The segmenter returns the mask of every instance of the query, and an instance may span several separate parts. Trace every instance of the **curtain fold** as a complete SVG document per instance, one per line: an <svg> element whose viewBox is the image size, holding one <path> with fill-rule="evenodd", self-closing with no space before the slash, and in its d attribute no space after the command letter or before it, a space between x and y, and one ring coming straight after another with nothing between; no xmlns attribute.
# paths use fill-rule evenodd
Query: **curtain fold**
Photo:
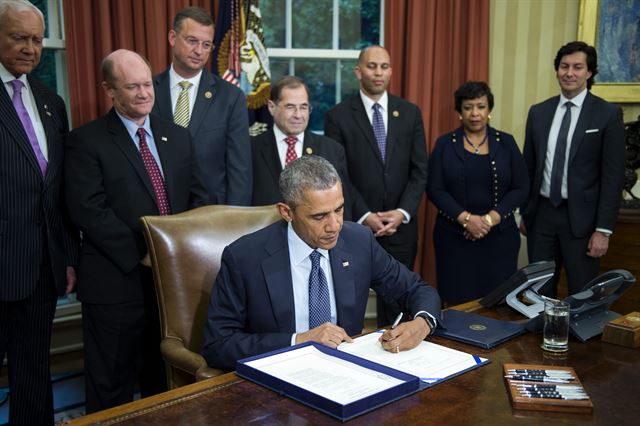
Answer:
<svg viewBox="0 0 640 426"><path fill-rule="evenodd" d="M428 153L432 149L438 136L459 126L458 114L454 109L453 92L466 80L478 80L489 82L489 26L490 0L393 0L385 2L385 46L390 53L393 72L389 91L416 104L421 108L424 121ZM436 279L435 260L432 238L436 214L435 206L423 199L418 213L419 227L418 252L414 269L430 284L437 285Z"/></svg>
<svg viewBox="0 0 640 426"><path fill-rule="evenodd" d="M213 11L216 0L64 0L63 2L70 102L70 106L73 128L84 124L106 113L111 107L110 101L102 93L100 67L102 59L109 53L117 49L124 48L138 52L149 60L154 75L165 69L171 62L167 35L174 16L181 9L190 5L201 7L209 11Z"/></svg>

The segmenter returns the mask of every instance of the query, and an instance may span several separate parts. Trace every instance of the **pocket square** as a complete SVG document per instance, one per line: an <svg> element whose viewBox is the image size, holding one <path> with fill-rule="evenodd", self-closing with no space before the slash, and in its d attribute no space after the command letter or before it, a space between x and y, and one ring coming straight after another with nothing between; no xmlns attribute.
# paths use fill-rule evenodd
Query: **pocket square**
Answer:
<svg viewBox="0 0 640 426"><path fill-rule="evenodd" d="M594 133L599 132L599 129L588 129L584 132L587 134L590 133Z"/></svg>

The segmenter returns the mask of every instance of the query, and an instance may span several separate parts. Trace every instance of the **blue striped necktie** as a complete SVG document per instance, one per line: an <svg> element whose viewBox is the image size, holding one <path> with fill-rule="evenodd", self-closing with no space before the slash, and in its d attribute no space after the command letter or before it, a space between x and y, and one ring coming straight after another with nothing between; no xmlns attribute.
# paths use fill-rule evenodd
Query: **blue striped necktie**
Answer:
<svg viewBox="0 0 640 426"><path fill-rule="evenodd" d="M380 110L381 106L377 103L374 103L373 108L372 106L373 112L372 125L374 134L379 148L382 160L384 163L386 156L386 133L385 129L384 124Z"/></svg>
<svg viewBox="0 0 640 426"><path fill-rule="evenodd" d="M312 266L309 278L309 329L315 328L327 322L331 322L330 300L327 280L323 271L320 265L321 254L315 250L309 256Z"/></svg>

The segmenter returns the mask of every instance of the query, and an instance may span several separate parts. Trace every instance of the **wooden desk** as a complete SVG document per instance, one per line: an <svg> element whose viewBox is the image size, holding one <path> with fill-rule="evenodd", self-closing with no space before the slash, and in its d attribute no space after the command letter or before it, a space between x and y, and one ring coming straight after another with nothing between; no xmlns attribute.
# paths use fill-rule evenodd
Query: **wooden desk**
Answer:
<svg viewBox="0 0 640 426"><path fill-rule="evenodd" d="M393 403L350 421L349 425L394 424L419 424L493 425L518 424L571 425L591 424L600 425L635 425L640 417L640 351L601 342L599 336L584 344L571 337L569 353L559 356L549 355L540 349L541 335L526 334L491 350L485 350L439 338L433 338L434 342L489 358L492 363ZM71 425L110 424L139 425L268 424L340 424L331 417L253 383L239 378L232 372L223 376L190 385L71 421ZM570 366L575 369L594 404L593 414L583 415L512 410L500 369L504 363L525 363ZM503 317L518 317L510 308L502 307L489 315ZM466 305L466 310L476 310L478 306Z"/></svg>

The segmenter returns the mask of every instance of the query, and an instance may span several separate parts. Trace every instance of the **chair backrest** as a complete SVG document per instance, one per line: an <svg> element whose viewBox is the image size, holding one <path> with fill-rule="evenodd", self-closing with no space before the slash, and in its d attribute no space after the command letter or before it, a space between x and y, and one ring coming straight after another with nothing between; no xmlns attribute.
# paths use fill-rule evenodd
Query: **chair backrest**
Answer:
<svg viewBox="0 0 640 426"><path fill-rule="evenodd" d="M145 216L141 220L145 237L149 251L159 305L162 338L179 338L186 348L197 353L201 352L203 327L206 320L210 293L220 267L221 256L225 247L240 237L260 229L280 219L277 209L274 205L258 207L216 206L201 207L187 212L169 216Z"/></svg>

